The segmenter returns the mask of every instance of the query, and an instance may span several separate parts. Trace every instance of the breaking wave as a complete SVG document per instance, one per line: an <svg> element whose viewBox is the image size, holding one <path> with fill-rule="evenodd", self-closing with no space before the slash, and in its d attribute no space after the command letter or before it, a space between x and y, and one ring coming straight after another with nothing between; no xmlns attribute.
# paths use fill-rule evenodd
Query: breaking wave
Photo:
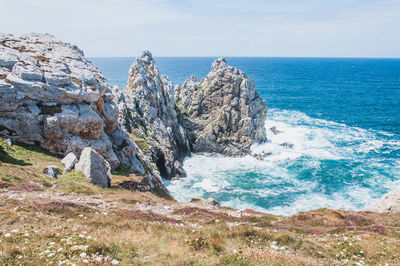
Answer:
<svg viewBox="0 0 400 266"><path fill-rule="evenodd" d="M294 213L323 207L339 209L360 209L390 190L400 188L400 136L388 132L368 130L321 119L312 118L301 112L277 109L270 109L266 123L268 142L251 147L253 154L266 154L265 160L258 160L250 156L237 158L196 155L185 160L184 165L188 177L168 182L168 188L178 201L187 201L194 197L217 199L222 205L242 209L249 208L276 214L289 215ZM276 129L274 134L270 128Z"/></svg>

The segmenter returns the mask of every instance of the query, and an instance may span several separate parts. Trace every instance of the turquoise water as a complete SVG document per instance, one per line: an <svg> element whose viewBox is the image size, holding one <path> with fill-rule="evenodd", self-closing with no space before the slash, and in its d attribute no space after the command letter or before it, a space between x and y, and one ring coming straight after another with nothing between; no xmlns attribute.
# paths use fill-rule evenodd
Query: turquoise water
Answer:
<svg viewBox="0 0 400 266"><path fill-rule="evenodd" d="M267 102L269 109L266 129L275 126L283 133L275 135L267 130L269 141L264 144L251 147L256 152L264 151L272 154L263 161L259 161L251 157L237 158L209 157L201 155L196 155L185 160L184 166L188 174L186 178L168 183L168 188L178 200L186 201L193 197L216 198L224 205L242 209L249 208L277 214L288 214L323 207L359 210L392 189L400 189L400 59L345 59L311 58L227 58L228 63L241 69L255 81L261 95ZM156 58L161 74L167 74L174 83L180 84L193 73L199 78L206 75L214 58ZM127 74L133 58L92 58L92 60L103 72L110 82L123 88L126 84ZM294 143L294 149L287 149L279 145L284 142Z"/></svg>

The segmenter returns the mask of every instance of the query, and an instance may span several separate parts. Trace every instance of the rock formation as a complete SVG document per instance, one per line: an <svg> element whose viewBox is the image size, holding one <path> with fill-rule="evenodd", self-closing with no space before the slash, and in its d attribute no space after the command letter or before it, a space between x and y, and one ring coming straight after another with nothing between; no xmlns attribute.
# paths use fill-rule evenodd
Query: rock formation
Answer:
<svg viewBox="0 0 400 266"><path fill-rule="evenodd" d="M364 211L371 211L381 213L385 213L383 212L390 213L395 213L400 214L400 191L398 190L396 191L392 191L384 195L383 197L373 204L365 208L364 207Z"/></svg>
<svg viewBox="0 0 400 266"><path fill-rule="evenodd" d="M181 163L184 157L188 155L190 151L188 141L184 130L178 122L177 115L175 108L173 87L171 82L168 82L168 77L160 75L150 52L145 51L141 57L135 60L129 71L128 83L123 93L116 91L120 113L120 123L142 150L154 164L157 168L162 176L169 179L175 177L186 175Z"/></svg>
<svg viewBox="0 0 400 266"><path fill-rule="evenodd" d="M75 46L60 41L48 34L27 34L20 37L0 33L0 135L13 141L39 145L55 154L64 156L70 152L79 155L85 147L91 147L107 160L113 170L122 163L130 169L145 176L144 185L150 190L156 191L165 196L170 195L158 175L151 170L142 156L139 147L123 132L118 123L118 109L113 100L114 96L110 87L103 75L84 57L83 52Z"/></svg>
<svg viewBox="0 0 400 266"><path fill-rule="evenodd" d="M259 96L255 83L240 70L227 64L225 58L219 58L213 62L211 72L198 83L194 75L182 85L184 87L175 87L175 95L176 105L181 114L180 119L184 128L186 129L190 144L193 152L205 152L218 153L230 156L238 156L249 154L251 145L256 142L262 142L266 140L266 135L264 124L266 117L267 108L264 100Z"/></svg>
<svg viewBox="0 0 400 266"><path fill-rule="evenodd" d="M159 175L169 179L186 175L181 162L191 152L213 152L231 156L248 155L250 144L266 140L264 125L266 114L266 104L259 96L254 82L238 69L227 65L224 59L220 58L213 63L211 72L199 82L193 78L185 82L182 88L174 90L173 86L166 76L161 76L150 53L146 52L134 62L129 72L128 83L124 92L109 85L103 75L84 57L83 52L75 46L60 41L48 34L27 34L19 37L0 33L0 135L13 141L39 145L53 153L62 156L71 153L78 155L89 147L115 169L121 165L144 176L143 183L144 188L168 197L169 193ZM71 168L74 163L69 163L65 172ZM106 182L96 182L107 188Z"/></svg>

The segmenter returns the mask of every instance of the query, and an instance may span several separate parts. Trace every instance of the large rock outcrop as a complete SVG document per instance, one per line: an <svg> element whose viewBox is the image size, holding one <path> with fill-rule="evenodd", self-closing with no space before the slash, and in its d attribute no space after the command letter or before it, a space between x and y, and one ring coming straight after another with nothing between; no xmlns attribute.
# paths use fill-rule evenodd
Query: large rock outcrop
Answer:
<svg viewBox="0 0 400 266"><path fill-rule="evenodd" d="M136 59L132 65L129 71L128 83L123 93L118 90L114 91L118 96L118 106L120 110L120 123L129 134L134 141L141 147L143 151L153 163L153 167L158 169L161 175L166 178L180 177L185 175L182 165L183 158L188 155L190 151L187 137L185 131L178 122L174 99L174 91L173 86L166 76L161 76L157 68L150 52L145 51L141 57Z"/></svg>
<svg viewBox="0 0 400 266"><path fill-rule="evenodd" d="M113 132L118 126L117 120L118 110L111 100L112 98L111 91L104 77L89 61L84 58L83 52L76 47L60 41L48 34L28 34L18 37L1 33L0 38L0 120L1 130L4 135L8 135L11 139L30 144L37 144L56 154L63 155L69 152L79 153L85 147L90 146L95 147L98 152L103 155L114 168L118 166L119 162L107 134Z"/></svg>
<svg viewBox="0 0 400 266"><path fill-rule="evenodd" d="M255 83L240 70L227 64L225 58L219 58L213 62L211 72L198 83L194 75L180 87L175 87L175 96L176 104L180 112L180 119L187 132L193 152L205 152L218 153L230 156L238 156L249 154L251 145L256 142L262 142L266 140L265 124L267 108L265 102L259 95Z"/></svg>
<svg viewBox="0 0 400 266"><path fill-rule="evenodd" d="M84 56L83 52L75 46L60 41L48 34L27 34L20 37L0 33L0 135L13 140L29 144L36 144L57 155L64 156L70 152L79 155L85 147L92 147L115 169L122 163L130 169L145 176L143 186L165 196L169 196L168 192L160 178L148 165L139 148L120 127L118 123L118 109L113 100L114 96L111 88L104 77Z"/></svg>

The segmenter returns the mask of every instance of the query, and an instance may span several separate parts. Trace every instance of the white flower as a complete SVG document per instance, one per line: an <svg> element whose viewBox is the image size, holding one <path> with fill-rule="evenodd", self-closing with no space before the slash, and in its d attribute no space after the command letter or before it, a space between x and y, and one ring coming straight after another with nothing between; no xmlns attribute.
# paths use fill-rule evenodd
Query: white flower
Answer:
<svg viewBox="0 0 400 266"><path fill-rule="evenodd" d="M29 236L29 233L25 233L24 236L27 237Z"/></svg>
<svg viewBox="0 0 400 266"><path fill-rule="evenodd" d="M10 231L13 233L16 233L20 231L17 229L15 229Z"/></svg>
<svg viewBox="0 0 400 266"><path fill-rule="evenodd" d="M118 265L119 263L119 261L115 259L113 259L111 263L113 264L111 265Z"/></svg>
<svg viewBox="0 0 400 266"><path fill-rule="evenodd" d="M79 238L84 238L85 236L83 234L79 234Z"/></svg>
<svg viewBox="0 0 400 266"><path fill-rule="evenodd" d="M236 254L237 252L236 248L235 250L234 248L233 253Z"/></svg>
<svg viewBox="0 0 400 266"><path fill-rule="evenodd" d="M86 259L84 259L83 262L84 263L86 264L90 262Z"/></svg>
<svg viewBox="0 0 400 266"><path fill-rule="evenodd" d="M84 258L88 255L84 252L82 252L80 255L81 258Z"/></svg>
<svg viewBox="0 0 400 266"><path fill-rule="evenodd" d="M19 254L18 259L22 259L22 255L20 255Z"/></svg>
<svg viewBox="0 0 400 266"><path fill-rule="evenodd" d="M4 236L7 238L11 236L11 234L10 233L6 233Z"/></svg>
<svg viewBox="0 0 400 266"><path fill-rule="evenodd" d="M61 247L56 251L59 252L63 250L63 248Z"/></svg>

